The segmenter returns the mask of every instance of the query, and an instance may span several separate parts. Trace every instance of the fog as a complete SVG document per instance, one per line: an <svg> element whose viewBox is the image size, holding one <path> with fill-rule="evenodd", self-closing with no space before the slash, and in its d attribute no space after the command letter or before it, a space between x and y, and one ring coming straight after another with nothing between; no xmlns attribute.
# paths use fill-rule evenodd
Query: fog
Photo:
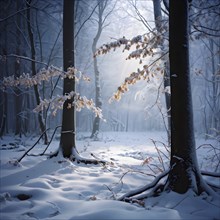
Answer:
<svg viewBox="0 0 220 220"><path fill-rule="evenodd" d="M165 131L167 126L167 113L166 109L162 75L158 74L150 82L141 81L129 86L129 91L124 94L120 101L108 102L114 93L128 75L142 66L149 63L153 58L147 57L141 61L143 65L139 65L140 59L126 60L132 50L123 52L120 47L114 51L97 57L98 69L100 76L100 86L103 115L105 119L100 122L100 131ZM195 129L198 135L212 134L214 130L220 130L219 116L220 112L220 83L217 73L219 69L219 38L212 36L202 36L191 40L190 47L191 76ZM26 58L31 57L31 53L26 21L25 12L15 13L25 7L25 1L19 1L15 4L11 1L2 1L0 29L1 81L6 77L12 75L18 76L24 72L31 72L31 62ZM142 35L149 31L147 25L151 30L155 27L152 1L112 1L107 1L107 5L102 15L103 22L103 28L97 43L98 47L118 39L124 36L128 39L138 35ZM44 67L42 63L62 67L62 3L58 1L46 1L32 1L31 20L36 52L37 71ZM76 68L91 79L90 82L80 81L77 85L77 92L86 97L95 100L95 91L94 60L92 50L92 44L98 28L98 12L97 1L76 1L77 8L75 18L75 50ZM32 111L36 105L33 88L20 88L12 89L8 88L6 92L0 91L0 123L4 133L16 132L22 134L30 132L38 132L37 114ZM48 98L62 93L63 80L54 77L51 81L39 86L41 99ZM85 109L77 113L77 131L84 131L91 132L95 114ZM44 120L46 118L46 127L53 128L61 124L61 110L54 117L49 111L43 113ZM167 15L163 12L164 22L168 20ZM4 130L2 124L6 115ZM21 56L26 57L24 60Z"/></svg>

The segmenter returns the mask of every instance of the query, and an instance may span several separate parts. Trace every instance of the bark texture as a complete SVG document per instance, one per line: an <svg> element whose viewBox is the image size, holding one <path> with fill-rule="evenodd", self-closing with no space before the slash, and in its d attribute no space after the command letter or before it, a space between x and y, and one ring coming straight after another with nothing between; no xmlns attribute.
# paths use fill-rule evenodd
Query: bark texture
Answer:
<svg viewBox="0 0 220 220"><path fill-rule="evenodd" d="M190 80L189 57L188 32L188 0L177 1L175 0L170 0L169 38L170 73L171 85L171 159L170 164L171 170L168 177L168 182L167 189L171 190L178 193L184 193L191 188L199 195L202 191L202 178L198 166L196 155L193 120L192 102Z"/></svg>
<svg viewBox="0 0 220 220"><path fill-rule="evenodd" d="M64 71L67 71L68 67L73 67L74 65L74 2L76 1L70 0L64 0L63 13L63 63ZM72 105L73 99L68 99L70 100L65 101L63 108L62 123L61 138L60 143L62 151L64 157L69 158L70 158L72 154L73 148L75 148L75 107ZM63 94L67 94L71 92L71 91L75 91L75 79L64 78L64 82L63 89Z"/></svg>

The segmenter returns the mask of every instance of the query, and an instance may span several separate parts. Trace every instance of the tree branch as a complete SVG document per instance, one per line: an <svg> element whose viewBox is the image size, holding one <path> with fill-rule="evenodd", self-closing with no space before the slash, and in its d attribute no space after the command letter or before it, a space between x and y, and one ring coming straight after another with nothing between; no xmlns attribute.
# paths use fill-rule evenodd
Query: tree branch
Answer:
<svg viewBox="0 0 220 220"><path fill-rule="evenodd" d="M169 169L165 171L164 172L157 176L153 182L140 188L129 192L125 194L117 199L118 201L122 201L129 197L131 197L135 195L139 194L154 187L157 183L169 173L170 169Z"/></svg>
<svg viewBox="0 0 220 220"><path fill-rule="evenodd" d="M75 39L77 37L82 28L85 24L91 17L95 10L99 4L99 2L94 8L91 13L88 17L86 20L85 18L85 20L82 24L77 32L74 37Z"/></svg>
<svg viewBox="0 0 220 220"><path fill-rule="evenodd" d="M207 171L201 171L201 174L205 176L215 177L216 178L220 178L220 173L211 172Z"/></svg>
<svg viewBox="0 0 220 220"><path fill-rule="evenodd" d="M16 161L21 162L22 159L36 146L40 140L50 128L47 128L40 136L33 146L24 153L25 154L21 156L21 157Z"/></svg>
<svg viewBox="0 0 220 220"><path fill-rule="evenodd" d="M20 10L15 12L15 13L12 14L4 18L0 19L0 22L2 22L16 15L21 12L25 11L29 8L24 8Z"/></svg>
<svg viewBox="0 0 220 220"><path fill-rule="evenodd" d="M48 66L48 64L40 61L35 60L25 56L21 56L16 54L10 54L6 55L0 55L0 59L2 59L4 57L10 57L8 58L13 57L25 60L32 62L33 62L45 65L47 68Z"/></svg>

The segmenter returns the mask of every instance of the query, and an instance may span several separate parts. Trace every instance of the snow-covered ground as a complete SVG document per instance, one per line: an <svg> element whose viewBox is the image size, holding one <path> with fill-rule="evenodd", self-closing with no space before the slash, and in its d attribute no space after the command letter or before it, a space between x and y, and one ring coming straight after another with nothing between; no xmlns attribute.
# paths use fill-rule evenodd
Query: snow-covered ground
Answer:
<svg viewBox="0 0 220 220"><path fill-rule="evenodd" d="M55 219L59 220L66 219L156 219L220 219L220 203L219 199L208 198L204 199L206 195L196 197L190 192L183 195L179 195L174 193L164 194L162 196L148 199L142 204L132 204L121 202L116 200L119 196L129 191L140 187L149 183L170 164L167 158L168 153L164 145L166 142L166 134L158 132L148 132L144 133L100 133L98 142L84 137L88 134L82 133L77 136L77 147L79 152L85 157L91 157L91 152L98 158L111 162L107 165L89 165L73 163L60 157L54 158L48 160L45 156L26 156L17 166L15 162L29 148L33 145L37 138L32 138L20 139L16 137L7 136L0 140L0 219ZM199 165L204 170L219 172L219 167L216 171L216 166L219 161L217 157L213 157L216 151L219 153L219 147L215 141L198 139L197 142L197 147L201 146L198 150ZM45 145L39 144L28 154L39 154L45 149ZM53 152L58 146L59 142L55 139L48 149L47 153ZM209 178L209 181L220 186L219 178Z"/></svg>

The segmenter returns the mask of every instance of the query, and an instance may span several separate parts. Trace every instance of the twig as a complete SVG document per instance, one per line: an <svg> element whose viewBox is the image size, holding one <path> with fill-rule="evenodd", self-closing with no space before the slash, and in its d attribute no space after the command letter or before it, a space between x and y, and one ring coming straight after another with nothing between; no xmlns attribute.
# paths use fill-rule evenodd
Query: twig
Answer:
<svg viewBox="0 0 220 220"><path fill-rule="evenodd" d="M154 146L157 151L158 155L158 159L161 164L163 168L163 172L165 169L165 167L162 156L161 157L161 153L165 158L169 160L168 156L156 146L156 141L152 139L150 140L153 142Z"/></svg>
<svg viewBox="0 0 220 220"><path fill-rule="evenodd" d="M87 21L90 19L98 5L100 4L98 3L93 9L89 16L88 15L88 19L87 17L84 22L82 24L77 32L74 37L75 39L77 37L80 31Z"/></svg>
<svg viewBox="0 0 220 220"><path fill-rule="evenodd" d="M162 173L164 170L159 167L159 166L155 164L152 164L150 165L156 167L158 171ZM158 160L160 161L159 157Z"/></svg>
<svg viewBox="0 0 220 220"><path fill-rule="evenodd" d="M20 59L21 59L33 62L45 65L47 68L48 66L48 64L40 61L38 61L34 59L32 59L28 57L18 55L14 54L9 54L7 55L0 55L0 57L8 57L6 58L10 57L14 57Z"/></svg>
<svg viewBox="0 0 220 220"><path fill-rule="evenodd" d="M45 154L46 151L50 145L52 141L56 131L59 127L60 127L62 126L57 126L54 130L54 131L50 140L45 149L42 153L38 154L28 154L28 156L41 156L45 155L50 157L52 155L50 154Z"/></svg>
<svg viewBox="0 0 220 220"><path fill-rule="evenodd" d="M43 156L51 143L55 134L57 129L61 127L61 125L60 125L55 128L51 138L47 146L44 151L39 155L42 156Z"/></svg>
<svg viewBox="0 0 220 220"><path fill-rule="evenodd" d="M195 149L197 150L202 147L205 146L209 146L213 148L214 149L220 150L220 149L216 148L211 144L203 144L201 145Z"/></svg>
<svg viewBox="0 0 220 220"><path fill-rule="evenodd" d="M151 176L155 178L156 178L156 176L152 174L146 173L139 171L131 170L129 170L125 172L120 178L118 183L117 184L117 185L121 183L122 186L121 187L122 190L124 184L123 179L128 173L139 173L144 175ZM115 198L116 200L116 195Z"/></svg>
<svg viewBox="0 0 220 220"><path fill-rule="evenodd" d="M155 141L158 143L162 144L166 150L168 154L169 153L170 155L170 151L169 148L166 144L161 141ZM170 158L164 153L164 156L168 159Z"/></svg>
<svg viewBox="0 0 220 220"><path fill-rule="evenodd" d="M103 185L112 193L112 197L113 197L115 201L116 199L116 195L114 191L109 187L105 184Z"/></svg>
<svg viewBox="0 0 220 220"><path fill-rule="evenodd" d="M2 22L12 17L21 12L28 10L28 8L24 8L20 10L19 10L14 13L13 13L8 16L4 18L0 18L0 22Z"/></svg>
<svg viewBox="0 0 220 220"><path fill-rule="evenodd" d="M165 168L164 164L163 159L160 153L162 152L155 146L156 149L159 156L158 158L160 163L161 163L161 164L163 168L164 171L165 169Z"/></svg>
<svg viewBox="0 0 220 220"><path fill-rule="evenodd" d="M151 165L147 165L148 168L155 174L157 173L149 166Z"/></svg>
<svg viewBox="0 0 220 220"><path fill-rule="evenodd" d="M28 150L24 153L24 155L20 157L21 158L16 161L20 162L21 162L21 161L33 148L37 145L39 141L50 128L47 128L40 136L33 146Z"/></svg>

